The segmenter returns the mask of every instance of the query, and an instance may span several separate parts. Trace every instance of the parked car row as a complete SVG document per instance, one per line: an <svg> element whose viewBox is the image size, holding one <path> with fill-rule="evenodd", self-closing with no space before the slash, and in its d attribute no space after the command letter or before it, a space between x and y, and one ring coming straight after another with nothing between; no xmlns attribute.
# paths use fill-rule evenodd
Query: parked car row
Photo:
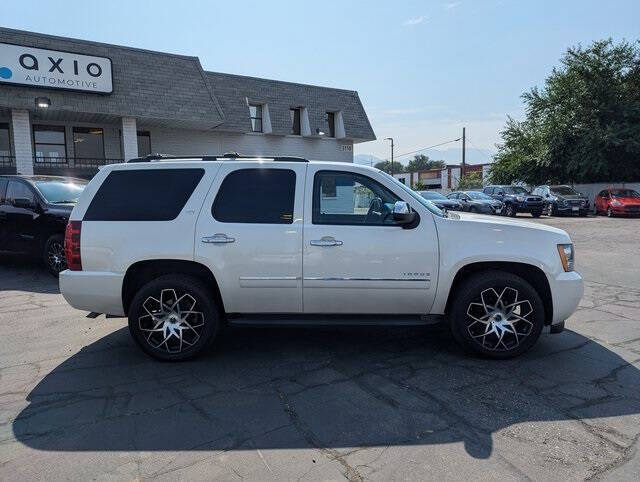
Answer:
<svg viewBox="0 0 640 482"><path fill-rule="evenodd" d="M591 208L588 197L567 185L543 185L535 187L532 192L521 186L501 185L491 185L485 187L480 191L455 191L446 195L433 191L419 191L420 195L434 204L441 209L486 214L500 214L513 217L520 213L529 213L534 217L539 217L544 214L549 216L572 215L585 216L590 212ZM603 190L595 197L593 211L596 215L604 214L610 217L615 216L627 216L640 215L640 193L631 189L617 188Z"/></svg>

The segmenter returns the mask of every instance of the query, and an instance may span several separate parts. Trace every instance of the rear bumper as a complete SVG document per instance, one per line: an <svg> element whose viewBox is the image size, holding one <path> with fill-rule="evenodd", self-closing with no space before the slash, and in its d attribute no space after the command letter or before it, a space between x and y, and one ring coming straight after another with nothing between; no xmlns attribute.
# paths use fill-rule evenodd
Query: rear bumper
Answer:
<svg viewBox="0 0 640 482"><path fill-rule="evenodd" d="M584 293L584 283L582 277L578 272L573 271L571 272L564 272L560 274L554 279L550 280L551 289L553 304L553 318L551 324L554 325L564 322L569 316L575 312Z"/></svg>
<svg viewBox="0 0 640 482"><path fill-rule="evenodd" d="M82 310L120 316L125 316L122 304L122 287L124 275L116 273L106 272L76 271L65 270L59 274L59 285L61 293L66 301L74 308Z"/></svg>

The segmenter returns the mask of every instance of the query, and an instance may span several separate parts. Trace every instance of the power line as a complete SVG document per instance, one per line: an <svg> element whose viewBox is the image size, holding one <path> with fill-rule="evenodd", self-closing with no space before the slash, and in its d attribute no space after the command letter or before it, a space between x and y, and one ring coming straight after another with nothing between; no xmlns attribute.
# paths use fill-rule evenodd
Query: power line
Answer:
<svg viewBox="0 0 640 482"><path fill-rule="evenodd" d="M460 141L462 139L460 138L459 138L447 141L441 143L426 147L410 152L405 153L398 155L395 156L395 158L398 158L417 153L426 150L437 147L454 142ZM389 161L390 159L391 158L386 158L381 161Z"/></svg>
<svg viewBox="0 0 640 482"><path fill-rule="evenodd" d="M484 150L476 147L471 141L467 135L466 141L467 140L475 150L479 151L486 156L488 162L486 163L491 163L491 155L489 154Z"/></svg>

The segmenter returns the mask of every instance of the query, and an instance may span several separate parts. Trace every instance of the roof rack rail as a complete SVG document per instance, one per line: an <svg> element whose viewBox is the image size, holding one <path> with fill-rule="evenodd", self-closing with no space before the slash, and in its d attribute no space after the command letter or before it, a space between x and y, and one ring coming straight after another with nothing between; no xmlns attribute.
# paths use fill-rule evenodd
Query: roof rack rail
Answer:
<svg viewBox="0 0 640 482"><path fill-rule="evenodd" d="M197 160L210 161L249 160L267 160L285 162L309 162L306 158L294 156L272 156L242 155L236 152L230 152L217 156L206 155L198 156L177 156L161 154L151 154L143 157L133 158L127 161L127 163L134 163L151 162L167 160Z"/></svg>

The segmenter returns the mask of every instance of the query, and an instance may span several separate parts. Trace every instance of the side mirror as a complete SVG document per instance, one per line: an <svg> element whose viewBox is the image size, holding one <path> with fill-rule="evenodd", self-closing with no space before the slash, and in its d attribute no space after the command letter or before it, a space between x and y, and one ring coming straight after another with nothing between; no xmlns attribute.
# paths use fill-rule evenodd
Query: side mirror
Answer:
<svg viewBox="0 0 640 482"><path fill-rule="evenodd" d="M415 220L416 214L411 209L407 203L403 201L397 201L394 206L393 211L393 218L396 223L402 225L410 224Z"/></svg>
<svg viewBox="0 0 640 482"><path fill-rule="evenodd" d="M35 207L35 203L31 200L27 198L15 198L12 202L12 206L19 208L30 209Z"/></svg>

